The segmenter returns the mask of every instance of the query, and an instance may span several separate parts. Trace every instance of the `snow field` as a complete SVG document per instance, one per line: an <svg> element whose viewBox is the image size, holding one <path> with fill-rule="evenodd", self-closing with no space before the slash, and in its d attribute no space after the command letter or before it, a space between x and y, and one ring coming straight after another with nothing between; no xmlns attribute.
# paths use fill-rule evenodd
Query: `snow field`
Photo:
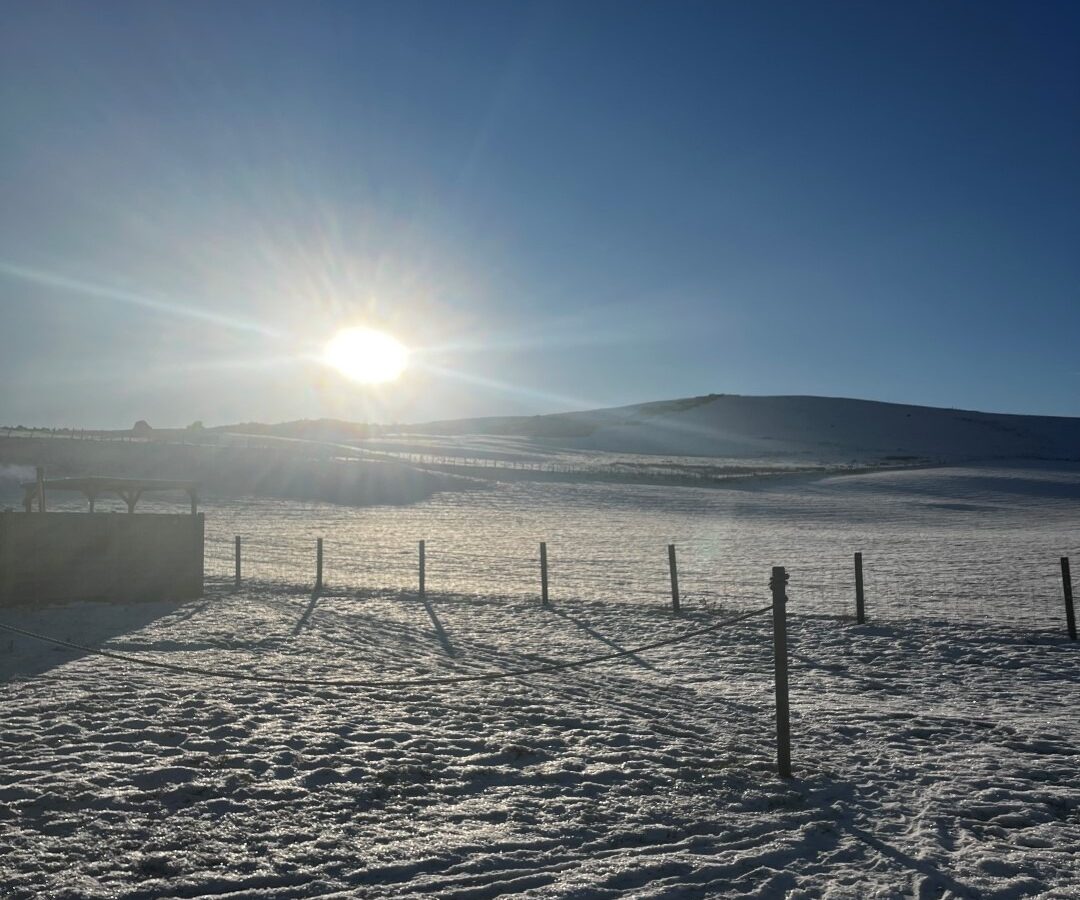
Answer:
<svg viewBox="0 0 1080 900"><path fill-rule="evenodd" d="M784 783L773 774L771 626L767 613L681 644L583 670L442 687L367 690L272 687L153 671L11 638L3 656L10 679L3 687L0 877L9 897L194 897L435 896L664 897L1068 896L1079 884L1080 812L1077 648L1057 636L1011 629L916 623L856 626L800 612L794 583L790 624L795 780ZM427 600L391 592L312 596L264 586L175 606L112 608L111 619L97 604L21 613L20 625L154 659L235 671L303 677L397 678L503 670L630 647L717 619L711 612L676 617L648 606L585 600L548 609L514 598L445 595Z"/></svg>
<svg viewBox="0 0 1080 900"><path fill-rule="evenodd" d="M183 604L101 604L4 610L0 621L89 645L181 665L296 678L402 679L511 670L645 644L767 603L770 566L788 566L794 781L774 776L771 622L766 613L701 637L594 668L442 687L369 689L269 686L147 669L3 634L0 643L0 895L13 898L522 896L549 897L1070 897L1080 895L1080 649L1065 638L1057 557L1079 553L1080 473L1058 467L889 473L716 491L601 485L515 485L398 508L356 509L275 501L215 501L206 508L210 556L225 548L207 598ZM869 624L854 627L851 552L865 555ZM666 560L666 543L678 545L684 616L671 615ZM554 607L540 607L536 543L548 541ZM232 534L245 538L245 584L236 592L229 586ZM312 597L315 537L326 537L326 593ZM416 597L416 540L427 540L429 598Z"/></svg>

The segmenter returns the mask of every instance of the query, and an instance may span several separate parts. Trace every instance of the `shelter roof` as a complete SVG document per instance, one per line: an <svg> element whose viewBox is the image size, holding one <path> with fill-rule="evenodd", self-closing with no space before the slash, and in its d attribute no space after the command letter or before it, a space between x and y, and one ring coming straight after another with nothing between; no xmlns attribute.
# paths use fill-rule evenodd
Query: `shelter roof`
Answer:
<svg viewBox="0 0 1080 900"><path fill-rule="evenodd" d="M184 491L189 495L192 515L196 515L199 483L194 481L128 478L120 478L105 476L86 476L82 477L23 482L24 496L23 504L26 512L31 512L33 497L37 495L39 512L45 512L45 493L50 490L66 490L82 492L88 500L90 512L94 512L96 498L103 493L117 493L127 504L129 513L133 513L138 501L146 491Z"/></svg>
<svg viewBox="0 0 1080 900"><path fill-rule="evenodd" d="M199 487L199 483L194 481L152 479L122 478L103 476L85 476L59 479L45 479L44 484L45 488L51 490L73 490L89 494L116 491L163 491L174 490L193 491ZM27 490L36 489L37 482L23 482L22 487Z"/></svg>

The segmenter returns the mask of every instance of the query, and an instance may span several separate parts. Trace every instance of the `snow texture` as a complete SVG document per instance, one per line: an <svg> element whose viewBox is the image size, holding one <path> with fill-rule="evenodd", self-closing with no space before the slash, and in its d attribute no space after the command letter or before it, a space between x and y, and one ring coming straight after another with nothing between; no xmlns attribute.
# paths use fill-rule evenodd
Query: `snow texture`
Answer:
<svg viewBox="0 0 1080 900"><path fill-rule="evenodd" d="M1079 476L1068 469L1031 468L895 473L741 491L533 486L439 498L413 508L354 510L268 501L220 504L207 514L218 540L238 531L264 556L239 591L219 583L201 600L183 604L93 604L4 610L2 621L74 641L175 664L298 678L405 678L503 671L633 647L766 604L769 565L789 566L794 780L775 776L771 620L765 613L704 637L582 670L428 688L367 689L275 687L146 669L10 635L0 639L0 883L11 898L499 896L572 897L1071 897L1080 894L1080 649L1064 635L1056 555L1075 542ZM868 574L890 566L896 578L875 581L868 625L851 624L850 550L867 549ZM686 546L689 597L682 616L673 616L663 594L667 540ZM325 594L294 584L310 572L312 535L332 532L349 552L329 557ZM556 547L552 609L538 603L535 566L524 546L539 535ZM426 536L437 550L427 600L415 595L412 539ZM927 602L923 594L962 563L951 590L969 589L963 602ZM629 566L655 555L655 579Z"/></svg>

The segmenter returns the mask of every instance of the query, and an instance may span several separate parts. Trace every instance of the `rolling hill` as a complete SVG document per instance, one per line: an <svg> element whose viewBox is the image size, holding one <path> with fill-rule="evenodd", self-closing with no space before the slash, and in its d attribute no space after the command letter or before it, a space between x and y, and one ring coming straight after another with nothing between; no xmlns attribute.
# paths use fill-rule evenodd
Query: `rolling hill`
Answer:
<svg viewBox="0 0 1080 900"><path fill-rule="evenodd" d="M920 458L949 461L988 459L1080 459L1080 418L1002 414L826 397L709 395L700 397L606 409L531 417L476 419L430 423L405 429L408 433L457 435L470 434L513 435L575 449L625 453L727 457L790 457L828 460Z"/></svg>
<svg viewBox="0 0 1080 900"><path fill-rule="evenodd" d="M539 447L612 453L831 461L933 460L946 461L1021 459L1080 460L1080 418L989 413L852 399L805 396L747 396L714 394L704 396L594 410L523 417L491 417L437 421L407 426L376 426L329 420L319 420L255 426L261 433L321 440L357 441L375 438L405 440L411 437L460 439L472 435L524 439ZM240 426L224 426L222 430L239 430ZM252 425L241 426L250 434Z"/></svg>

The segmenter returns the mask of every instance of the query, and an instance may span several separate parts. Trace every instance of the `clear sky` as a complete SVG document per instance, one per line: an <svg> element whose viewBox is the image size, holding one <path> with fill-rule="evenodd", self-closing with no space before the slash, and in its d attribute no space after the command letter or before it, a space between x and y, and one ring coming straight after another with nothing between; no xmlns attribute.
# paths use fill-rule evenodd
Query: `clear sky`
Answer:
<svg viewBox="0 0 1080 900"><path fill-rule="evenodd" d="M709 393L822 394L1015 412L1080 415L1080 4L957 2L384 2L35 2L0 6L0 311L2 315L0 422L95 426L339 417L380 422L555 411ZM316 359L337 328L360 323L388 330L413 349L412 364L399 381L371 388L351 383Z"/></svg>

